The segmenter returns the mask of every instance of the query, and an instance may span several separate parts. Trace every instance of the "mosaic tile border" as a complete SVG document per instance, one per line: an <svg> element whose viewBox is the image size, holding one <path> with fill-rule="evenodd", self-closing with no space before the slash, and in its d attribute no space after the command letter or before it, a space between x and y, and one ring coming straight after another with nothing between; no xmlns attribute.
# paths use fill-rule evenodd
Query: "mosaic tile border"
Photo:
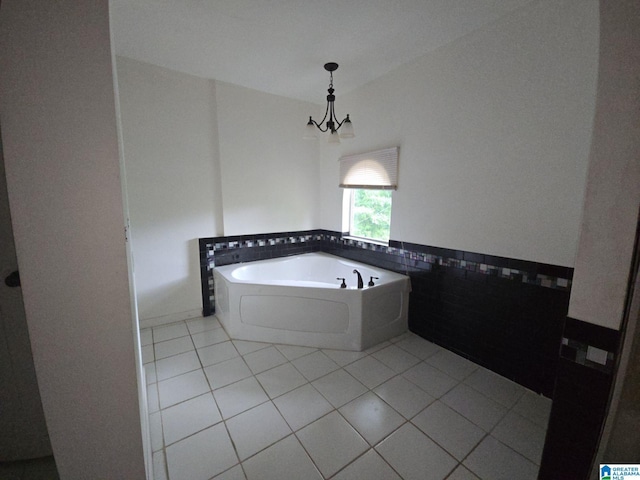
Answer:
<svg viewBox="0 0 640 480"><path fill-rule="evenodd" d="M620 339L619 332L603 327L567 317L565 323L560 354L561 357L577 364L609 374L613 373Z"/></svg>
<svg viewBox="0 0 640 480"><path fill-rule="evenodd" d="M570 290L571 282L571 278L562 278L555 276L532 273L527 270L522 270L514 268L502 267L485 263L476 262L411 251L401 251L398 255L406 255L409 259L451 268L461 269L475 272L486 275L495 276L505 279L513 280L549 288L564 290Z"/></svg>
<svg viewBox="0 0 640 480"><path fill-rule="evenodd" d="M568 292L571 287L573 269L565 267L449 249L391 240L387 246L347 237L341 232L322 230L303 231L206 238L199 239L200 249L203 307L203 314L207 316L215 312L215 299L213 283L213 267L223 265L293 255L315 251L322 251L348 257L342 250L358 251L358 260L363 262L381 266L378 258L369 258L367 253L382 254L389 256L391 269L407 273L439 267L464 270L494 277Z"/></svg>
<svg viewBox="0 0 640 480"><path fill-rule="evenodd" d="M614 352L599 349L581 341L570 339L562 337L561 357L574 362L580 365L607 373L612 373L615 362L615 356ZM604 364L592 360L589 358L589 354L592 349L597 349L603 357Z"/></svg>

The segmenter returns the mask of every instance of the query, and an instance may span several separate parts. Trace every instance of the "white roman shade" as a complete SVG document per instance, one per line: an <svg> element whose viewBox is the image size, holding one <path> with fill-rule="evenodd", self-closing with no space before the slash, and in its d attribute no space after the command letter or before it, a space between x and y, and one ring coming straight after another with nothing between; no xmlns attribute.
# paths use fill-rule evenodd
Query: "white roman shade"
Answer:
<svg viewBox="0 0 640 480"><path fill-rule="evenodd" d="M399 146L361 154L344 156L340 158L340 187L345 188L378 189L397 189L398 159Z"/></svg>

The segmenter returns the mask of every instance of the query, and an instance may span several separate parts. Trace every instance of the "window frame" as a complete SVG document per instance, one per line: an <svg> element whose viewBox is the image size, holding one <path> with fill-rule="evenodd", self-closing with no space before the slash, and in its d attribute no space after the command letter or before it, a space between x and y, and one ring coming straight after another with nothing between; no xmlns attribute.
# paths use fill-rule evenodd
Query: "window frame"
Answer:
<svg viewBox="0 0 640 480"><path fill-rule="evenodd" d="M382 190L382 189L372 188L343 188L343 209L342 224L343 238L358 240L385 246L389 246L391 225L391 219L393 204L393 190L389 189L384 189L386 191L390 191L391 207L389 214L389 237L385 240L374 238L361 236L353 234L353 217L357 190Z"/></svg>
<svg viewBox="0 0 640 480"><path fill-rule="evenodd" d="M393 191L398 189L398 162L400 146L396 146L368 152L341 156L339 160L339 187L343 189L342 222L343 237L388 246L390 241L391 227L391 219L393 207ZM363 237L353 234L353 224L356 196L356 192L362 190L381 190L390 191L390 204L388 220L389 226L388 238L383 239Z"/></svg>

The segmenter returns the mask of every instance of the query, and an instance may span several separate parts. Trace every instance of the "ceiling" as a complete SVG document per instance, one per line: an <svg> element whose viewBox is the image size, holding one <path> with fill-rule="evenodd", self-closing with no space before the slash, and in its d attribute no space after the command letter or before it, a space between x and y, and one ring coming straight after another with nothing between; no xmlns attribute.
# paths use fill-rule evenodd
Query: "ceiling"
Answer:
<svg viewBox="0 0 640 480"><path fill-rule="evenodd" d="M344 94L443 45L482 27L527 4L533 0L205 0L111 0L111 18L117 54L186 73L231 83L274 94L321 104L325 98L329 75L322 66L332 60L341 66L334 74L335 95Z"/></svg>

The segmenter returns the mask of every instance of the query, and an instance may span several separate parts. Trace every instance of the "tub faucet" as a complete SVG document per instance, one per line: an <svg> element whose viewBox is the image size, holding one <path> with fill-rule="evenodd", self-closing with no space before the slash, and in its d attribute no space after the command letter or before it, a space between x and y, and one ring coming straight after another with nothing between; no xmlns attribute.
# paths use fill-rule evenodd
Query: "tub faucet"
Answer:
<svg viewBox="0 0 640 480"><path fill-rule="evenodd" d="M362 277L360 273L356 268L355 270L354 268L353 273L357 274L358 279L357 282L357 287L358 289L362 289L364 287Z"/></svg>

